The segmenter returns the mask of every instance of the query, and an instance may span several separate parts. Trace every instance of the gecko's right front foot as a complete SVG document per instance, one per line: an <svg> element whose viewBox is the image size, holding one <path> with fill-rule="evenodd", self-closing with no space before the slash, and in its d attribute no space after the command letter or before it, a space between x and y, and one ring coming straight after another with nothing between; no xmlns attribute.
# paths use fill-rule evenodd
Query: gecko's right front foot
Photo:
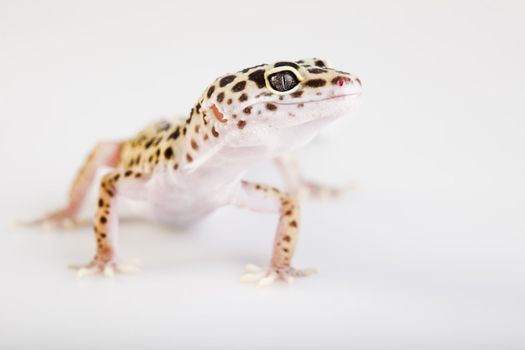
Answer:
<svg viewBox="0 0 525 350"><path fill-rule="evenodd" d="M316 199L327 198L334 198L339 197L356 188L355 182L349 182L343 186L337 187L332 187L320 184L314 181L302 180L299 187L296 191L297 195L301 197L307 197Z"/></svg>
<svg viewBox="0 0 525 350"><path fill-rule="evenodd" d="M91 262L85 265L73 265L69 267L72 269L77 270L77 278L81 278L85 276L97 274L102 274L107 277L114 277L115 273L135 273L141 270L134 264L127 264L116 261L113 259L109 260L105 260L94 258Z"/></svg>

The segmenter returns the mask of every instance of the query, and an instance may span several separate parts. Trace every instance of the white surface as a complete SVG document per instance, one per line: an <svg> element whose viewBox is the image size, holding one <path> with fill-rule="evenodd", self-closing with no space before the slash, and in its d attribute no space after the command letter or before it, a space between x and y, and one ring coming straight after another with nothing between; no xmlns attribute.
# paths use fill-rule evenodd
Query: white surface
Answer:
<svg viewBox="0 0 525 350"><path fill-rule="evenodd" d="M1 167L0 300L0 348L5 349L215 348L242 349L285 348L322 349L523 349L525 345L525 218L525 141L523 7L520 2L479 1L465 2L268 2L257 4L227 2L176 4L172 2L45 2L1 1L0 6L0 151ZM295 262L296 267L318 266L320 274L289 286L279 285L263 290L237 282L245 263L267 263L276 218L232 209L221 210L190 232L176 233L154 224L131 222L122 225L121 244L126 257L141 259L142 274L111 279L93 278L77 281L65 265L86 262L95 251L89 228L66 232L6 229L14 219L34 217L63 203L70 179L96 139L125 137L155 118L172 113L186 113L202 89L219 74L263 62L312 56L326 57L336 67L356 73L364 83L365 94L361 111L335 125L300 155L305 173L332 184L355 179L359 188L341 201L304 202L302 234ZM250 177L279 184L275 171L263 164Z"/></svg>

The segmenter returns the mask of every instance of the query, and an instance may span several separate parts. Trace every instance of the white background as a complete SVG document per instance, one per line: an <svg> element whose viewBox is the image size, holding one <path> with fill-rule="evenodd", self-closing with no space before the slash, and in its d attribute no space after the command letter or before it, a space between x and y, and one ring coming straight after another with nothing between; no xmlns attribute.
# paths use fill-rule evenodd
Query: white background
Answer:
<svg viewBox="0 0 525 350"><path fill-rule="evenodd" d="M0 1L0 298L0 349L108 349L115 348L218 349L525 349L525 109L524 105L525 9L520 1L405 1L401 2L329 1L190 2L120 1ZM301 242L294 262L297 267L317 266L321 274L297 281L292 287L279 284L265 290L238 283L244 264L268 262L276 217L229 208L221 210L186 233L149 223L131 221L122 225L121 240L124 257L141 259L141 274L110 279L93 278L77 281L66 264L87 262L94 254L94 240L88 227L67 232L46 232L40 229L8 229L15 219L32 218L64 204L69 183L92 145L98 140L128 137L153 119L172 114L187 113L206 85L219 75L264 62L299 59L314 56L326 58L334 67L357 74L365 84L361 110L333 125L300 154L304 171L312 178L336 185L355 179L358 188L339 201L304 201ZM281 182L271 164L261 164L249 176L275 185Z"/></svg>

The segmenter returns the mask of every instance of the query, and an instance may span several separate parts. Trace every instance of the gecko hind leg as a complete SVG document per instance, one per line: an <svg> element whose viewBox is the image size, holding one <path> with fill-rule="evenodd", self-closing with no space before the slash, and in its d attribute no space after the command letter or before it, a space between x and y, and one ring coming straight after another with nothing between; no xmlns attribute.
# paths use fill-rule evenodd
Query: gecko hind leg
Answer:
<svg viewBox="0 0 525 350"><path fill-rule="evenodd" d="M78 172L71 186L67 205L65 207L50 213L38 219L25 222L20 222L21 225L43 225L46 227L59 227L66 228L86 224L90 222L89 220L81 220L77 217L83 203L88 192L92 185L98 170L104 166L114 168L118 166L120 159L122 144L115 142L103 142L98 144L91 152L81 168Z"/></svg>
<svg viewBox="0 0 525 350"><path fill-rule="evenodd" d="M273 252L270 264L268 268L260 268L254 265L247 265L245 269L245 274L241 277L241 281L246 282L258 282L258 286L263 287L271 284L276 280L280 280L292 283L295 277L302 277L310 275L317 271L313 269L298 270L291 266L291 260L294 253L298 238L298 231L300 210L298 200L293 196L282 192L269 186L242 181L242 190L235 200L233 204L239 207L250 209L258 212L279 213L279 221L273 247Z"/></svg>

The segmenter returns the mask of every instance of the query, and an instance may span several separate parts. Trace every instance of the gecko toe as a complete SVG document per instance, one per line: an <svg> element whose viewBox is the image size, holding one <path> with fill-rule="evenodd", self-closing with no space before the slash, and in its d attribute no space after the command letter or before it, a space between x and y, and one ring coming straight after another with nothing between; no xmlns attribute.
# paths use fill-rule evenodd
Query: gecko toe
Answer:
<svg viewBox="0 0 525 350"><path fill-rule="evenodd" d="M254 265L248 264L245 268L245 274L240 279L241 282L256 282L256 287L265 287L271 285L277 280L285 282L289 285L292 285L297 277L305 277L317 273L317 269L313 268L303 269L298 269L288 266L281 267L271 266L267 269L263 269Z"/></svg>
<svg viewBox="0 0 525 350"><path fill-rule="evenodd" d="M77 274L77 279L80 279L86 276L93 275L99 273L99 269L95 266L91 266L93 267L83 267L78 269Z"/></svg>
<svg viewBox="0 0 525 350"><path fill-rule="evenodd" d="M276 278L276 274L272 272L268 275L260 279L257 285L257 287L266 287L272 285Z"/></svg>
<svg viewBox="0 0 525 350"><path fill-rule="evenodd" d="M264 277L265 273L264 271L259 271L261 272L249 273L245 273L240 279L241 282L255 282L260 280L260 279Z"/></svg>
<svg viewBox="0 0 525 350"><path fill-rule="evenodd" d="M260 272L263 270L262 268L252 264L247 264L245 267L245 272L249 273L253 273Z"/></svg>

